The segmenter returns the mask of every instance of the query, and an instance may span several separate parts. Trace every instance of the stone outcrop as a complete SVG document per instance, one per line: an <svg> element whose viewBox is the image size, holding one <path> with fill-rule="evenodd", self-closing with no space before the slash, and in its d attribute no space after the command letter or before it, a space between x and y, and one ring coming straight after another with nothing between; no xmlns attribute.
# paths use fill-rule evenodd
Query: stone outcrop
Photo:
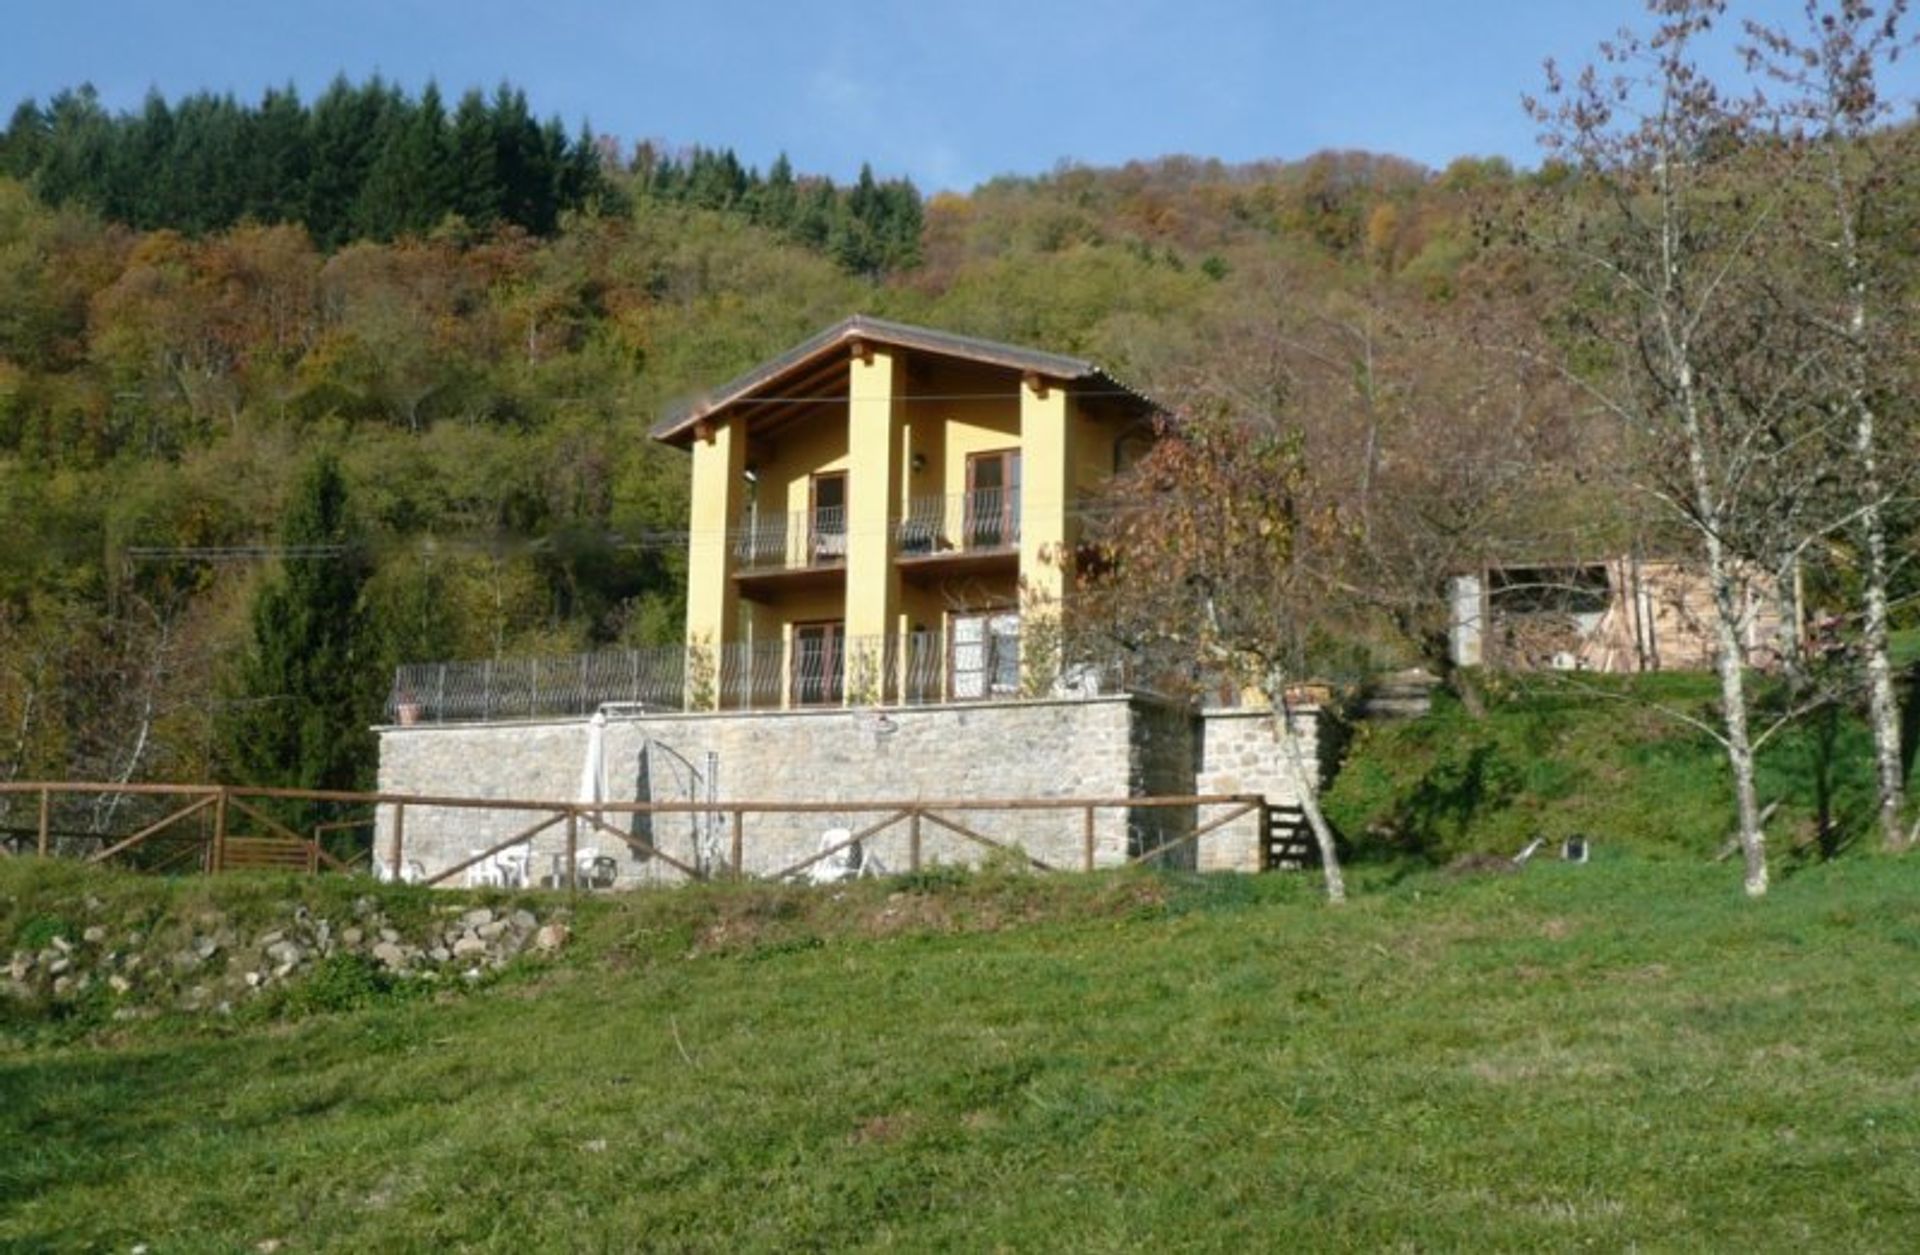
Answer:
<svg viewBox="0 0 1920 1255"><path fill-rule="evenodd" d="M346 955L404 982L475 981L523 956L549 958L566 942L569 908L496 910L449 903L434 908L425 920L397 921L374 895L356 898L340 919L315 914L304 904L290 903L272 925L244 926L223 911L202 909L188 916L147 923L84 920L10 953L0 984L0 996L24 1002L72 1002L85 997L107 997L115 1019L139 1018L165 1011L231 1011L245 1001L314 976L321 967ZM89 898L86 914L108 914L106 906Z"/></svg>

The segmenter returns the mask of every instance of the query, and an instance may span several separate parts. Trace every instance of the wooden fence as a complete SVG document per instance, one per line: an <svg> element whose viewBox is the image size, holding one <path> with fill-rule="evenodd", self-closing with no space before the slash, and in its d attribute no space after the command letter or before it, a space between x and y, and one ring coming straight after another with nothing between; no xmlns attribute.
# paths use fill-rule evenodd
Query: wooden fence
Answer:
<svg viewBox="0 0 1920 1255"><path fill-rule="evenodd" d="M1048 872L1067 868L1036 857L1017 842L995 838L957 816L990 813L1056 812L1079 821L1078 869L1091 872L1097 866L1096 817L1103 810L1193 809L1194 827L1125 858L1125 866L1154 862L1252 814L1265 834L1270 810L1260 795L1129 796L1117 798L886 800L812 802L572 802L211 785L31 782L0 784L0 798L19 795L38 801L31 850L43 858L59 854L76 840L102 847L85 855L88 862L105 862L170 836L181 848L147 864L154 871L274 869L311 873L374 870L394 880L407 878L407 812L424 808L501 812L526 816L528 822L503 839L420 878L423 884L439 885L561 826L564 832L564 888L578 889L581 830L604 834L694 880L742 876L748 851L747 820L756 815L878 815L833 844L764 875L773 880L789 878L877 836L904 827L909 871L922 870L923 835L931 829ZM609 822L608 816L717 815L728 820L728 857L723 870L684 860ZM154 798L168 807L164 815L123 836L56 833L51 822L57 798L104 796ZM267 812L270 802L323 803L339 807L388 808L382 824L371 818L329 821L302 835ZM345 857L327 848L329 834L374 828L366 846ZM23 830L14 828L0 852L23 852ZM182 835L182 826L197 818L199 833ZM1201 822L1201 808L1226 808Z"/></svg>

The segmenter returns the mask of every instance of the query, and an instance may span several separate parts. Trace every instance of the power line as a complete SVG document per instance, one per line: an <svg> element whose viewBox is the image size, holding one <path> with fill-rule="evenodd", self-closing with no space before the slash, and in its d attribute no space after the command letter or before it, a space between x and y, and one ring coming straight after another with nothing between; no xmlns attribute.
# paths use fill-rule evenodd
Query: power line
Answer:
<svg viewBox="0 0 1920 1255"><path fill-rule="evenodd" d="M357 550L381 552L411 550L424 555L436 553L477 553L498 556L519 553L558 551L561 547L552 536L518 539L432 536L377 541L362 547L344 544L285 546L262 544L230 546L129 546L121 552L131 562L197 562L218 563L339 558ZM759 527L741 524L722 529L682 529L600 533L594 538L607 547L636 552L682 552L696 539L747 539L754 536L779 536L793 531L772 520L812 519L810 511L764 513ZM1063 514L1068 519L1099 519L1140 508L1140 501L1084 502L1066 507ZM842 527L833 530L842 535L877 535L873 529ZM915 520L906 517L889 521L884 530L890 534ZM963 527L971 516L962 511L959 518Z"/></svg>

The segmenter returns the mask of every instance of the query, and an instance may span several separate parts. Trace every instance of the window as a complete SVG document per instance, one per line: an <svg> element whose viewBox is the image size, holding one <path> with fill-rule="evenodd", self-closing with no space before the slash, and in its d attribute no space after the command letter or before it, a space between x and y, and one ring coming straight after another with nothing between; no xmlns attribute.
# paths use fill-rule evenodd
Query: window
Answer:
<svg viewBox="0 0 1920 1255"><path fill-rule="evenodd" d="M1019 688L1019 614L1015 611L1001 610L954 614L950 619L950 692L953 700L976 700L1016 695Z"/></svg>
<svg viewBox="0 0 1920 1255"><path fill-rule="evenodd" d="M1020 470L1020 453L1017 449L970 455L967 462L966 547L970 549L1001 548L1015 545L1019 540Z"/></svg>
<svg viewBox="0 0 1920 1255"><path fill-rule="evenodd" d="M813 475L810 487L810 531L809 562L814 565L845 562L847 550L847 523L846 506L847 478L844 472Z"/></svg>
<svg viewBox="0 0 1920 1255"><path fill-rule="evenodd" d="M792 704L797 705L815 705L838 704L842 701L844 669L844 628L842 622L798 624L794 627L792 669Z"/></svg>

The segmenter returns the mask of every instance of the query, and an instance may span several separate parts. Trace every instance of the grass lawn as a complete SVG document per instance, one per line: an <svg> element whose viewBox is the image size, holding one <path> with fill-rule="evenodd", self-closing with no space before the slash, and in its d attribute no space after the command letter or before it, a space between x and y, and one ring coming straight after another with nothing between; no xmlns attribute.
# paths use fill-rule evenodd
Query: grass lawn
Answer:
<svg viewBox="0 0 1920 1255"><path fill-rule="evenodd" d="M0 1058L0 1246L18 1249L235 1250L278 1239L282 1249L990 1249L1567 1248L1911 1250L1920 1227L1920 861L1859 856L1787 874L1763 903L1745 902L1732 868L1639 859L1603 851L1600 862L1481 877L1361 870L1356 901L1331 910L1307 877L936 878L827 891L714 888L638 896L585 911L568 957L468 994L283 1021L178 1020L11 1038ZM0 866L0 941L18 928L33 869ZM114 893L124 879L65 878L60 891Z"/></svg>

